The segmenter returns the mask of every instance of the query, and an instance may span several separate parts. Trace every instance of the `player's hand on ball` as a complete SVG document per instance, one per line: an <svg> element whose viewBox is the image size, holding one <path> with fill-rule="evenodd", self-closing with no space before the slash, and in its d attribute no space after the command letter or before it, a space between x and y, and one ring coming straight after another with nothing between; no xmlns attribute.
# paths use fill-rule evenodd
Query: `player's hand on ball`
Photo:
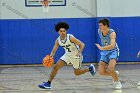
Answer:
<svg viewBox="0 0 140 93"><path fill-rule="evenodd" d="M52 66L54 64L54 60L53 57L50 56L50 55L46 55L48 56L44 57L42 64L43 62L43 66L48 67L48 68Z"/></svg>

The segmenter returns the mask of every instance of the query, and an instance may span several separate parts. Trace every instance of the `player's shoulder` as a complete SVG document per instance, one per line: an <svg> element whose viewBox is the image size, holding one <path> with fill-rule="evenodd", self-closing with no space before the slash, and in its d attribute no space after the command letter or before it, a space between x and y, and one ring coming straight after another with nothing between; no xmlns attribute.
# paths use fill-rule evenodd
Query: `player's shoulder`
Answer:
<svg viewBox="0 0 140 93"><path fill-rule="evenodd" d="M72 37L70 36L74 37L74 35L72 34L67 34L67 36L69 36Z"/></svg>
<svg viewBox="0 0 140 93"><path fill-rule="evenodd" d="M110 34L116 34L116 33L114 29L110 29Z"/></svg>
<svg viewBox="0 0 140 93"><path fill-rule="evenodd" d="M74 35L70 34L69 35L68 37L70 42L72 43L76 40L77 40L76 36L75 38Z"/></svg>
<svg viewBox="0 0 140 93"><path fill-rule="evenodd" d="M110 28L110 30L109 28L110 32L115 32L115 30Z"/></svg>
<svg viewBox="0 0 140 93"><path fill-rule="evenodd" d="M75 38L73 34L67 34L67 36L70 40L74 38Z"/></svg>

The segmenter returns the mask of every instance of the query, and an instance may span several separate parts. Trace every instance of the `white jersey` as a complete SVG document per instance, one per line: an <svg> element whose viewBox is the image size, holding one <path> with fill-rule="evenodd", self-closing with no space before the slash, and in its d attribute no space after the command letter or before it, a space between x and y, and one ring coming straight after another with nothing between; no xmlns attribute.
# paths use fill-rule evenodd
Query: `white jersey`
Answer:
<svg viewBox="0 0 140 93"><path fill-rule="evenodd" d="M66 38L63 40L60 39L60 36L57 38L59 45L63 47L65 50L65 55L66 55L73 58L77 58L77 56L76 56L79 50L80 50L79 47L80 46L78 46L72 42L70 40L70 36L73 37L75 37L71 34L67 34Z"/></svg>

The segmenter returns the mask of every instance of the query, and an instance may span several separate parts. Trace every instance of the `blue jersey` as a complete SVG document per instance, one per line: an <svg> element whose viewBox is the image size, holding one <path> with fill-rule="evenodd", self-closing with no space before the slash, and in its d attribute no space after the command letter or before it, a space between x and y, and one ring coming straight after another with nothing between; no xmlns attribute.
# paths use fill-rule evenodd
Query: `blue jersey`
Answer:
<svg viewBox="0 0 140 93"><path fill-rule="evenodd" d="M103 36L103 34L99 29L98 31L101 41L101 45L102 47L110 45L111 42L110 35L112 32L116 32L112 29L109 29L109 31L107 35L105 36ZM116 43L114 48L110 50L103 50L101 51L101 55L106 55L111 52L115 50L119 51L119 49L117 43Z"/></svg>

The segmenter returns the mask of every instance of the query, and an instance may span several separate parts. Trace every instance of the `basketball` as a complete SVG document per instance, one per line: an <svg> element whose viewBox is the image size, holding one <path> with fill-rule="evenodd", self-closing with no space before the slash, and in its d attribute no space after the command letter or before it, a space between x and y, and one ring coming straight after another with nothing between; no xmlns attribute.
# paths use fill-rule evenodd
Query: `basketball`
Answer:
<svg viewBox="0 0 140 93"><path fill-rule="evenodd" d="M47 55L43 60L43 66L48 67L46 68L50 68L54 63L54 61L53 57L52 57L49 55Z"/></svg>

